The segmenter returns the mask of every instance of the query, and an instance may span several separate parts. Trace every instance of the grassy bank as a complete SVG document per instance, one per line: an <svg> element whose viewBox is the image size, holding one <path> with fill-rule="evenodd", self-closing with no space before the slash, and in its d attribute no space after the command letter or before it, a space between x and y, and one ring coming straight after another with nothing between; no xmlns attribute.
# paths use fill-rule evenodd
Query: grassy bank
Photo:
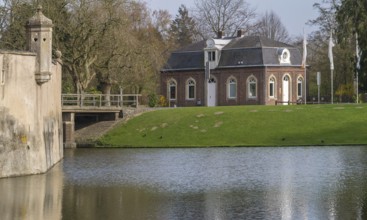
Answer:
<svg viewBox="0 0 367 220"><path fill-rule="evenodd" d="M105 146L128 147L195 147L218 146L276 146L333 145L367 145L367 105L338 105L258 106L214 107L210 108L202 107L166 109L147 113L134 118L114 129L98 141Z"/></svg>

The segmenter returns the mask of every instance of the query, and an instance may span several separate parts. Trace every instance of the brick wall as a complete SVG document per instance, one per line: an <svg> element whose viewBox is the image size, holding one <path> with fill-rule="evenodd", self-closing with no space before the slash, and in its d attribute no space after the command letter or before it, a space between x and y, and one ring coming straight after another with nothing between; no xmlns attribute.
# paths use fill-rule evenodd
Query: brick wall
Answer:
<svg viewBox="0 0 367 220"><path fill-rule="evenodd" d="M304 76L304 70L298 67L255 67L253 68L240 68L218 69L211 71L211 76L215 78L217 82L217 105L221 106L238 105L274 105L276 100L282 101L282 81L285 74L289 75L290 79L290 86L289 93L291 102L297 102L297 80L298 76ZM186 71L164 72L161 73L161 95L168 97L168 81L174 79L177 84L177 99L169 101L171 107L175 105L180 107L197 106L199 101L203 105L205 105L205 101L204 70L197 70L193 71ZM186 97L186 81L191 78L194 79L196 83L196 96L194 100L188 100ZM237 97L232 99L227 97L227 83L230 76L237 80ZM248 98L248 80L250 76L254 76L257 80L257 99ZM275 85L275 94L274 98L269 98L269 77L274 76L276 80Z"/></svg>

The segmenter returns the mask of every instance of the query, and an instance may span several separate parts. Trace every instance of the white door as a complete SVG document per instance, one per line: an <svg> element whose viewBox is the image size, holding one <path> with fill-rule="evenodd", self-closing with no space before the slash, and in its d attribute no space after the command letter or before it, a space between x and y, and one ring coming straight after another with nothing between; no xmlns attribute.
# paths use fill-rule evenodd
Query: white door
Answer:
<svg viewBox="0 0 367 220"><path fill-rule="evenodd" d="M283 87L282 95L282 99L283 105L288 105L289 99L289 76L284 76L283 78L283 82L282 89Z"/></svg>
<svg viewBox="0 0 367 220"><path fill-rule="evenodd" d="M208 87L207 100L207 105L210 106L216 106L216 80L213 78L211 78L208 83Z"/></svg>

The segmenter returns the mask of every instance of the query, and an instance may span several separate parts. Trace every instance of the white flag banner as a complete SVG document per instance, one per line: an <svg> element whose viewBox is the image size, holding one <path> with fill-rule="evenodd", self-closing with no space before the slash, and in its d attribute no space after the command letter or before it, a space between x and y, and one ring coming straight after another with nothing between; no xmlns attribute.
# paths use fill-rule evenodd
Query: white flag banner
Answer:
<svg viewBox="0 0 367 220"><path fill-rule="evenodd" d="M306 68L306 64L307 52L307 42L305 34L304 33L303 46L303 53L302 64L302 68Z"/></svg>
<svg viewBox="0 0 367 220"><path fill-rule="evenodd" d="M330 69L333 70L334 70L333 56L333 52L332 50L335 45L333 42L332 33L330 35L329 44L328 55L330 62Z"/></svg>
<svg viewBox="0 0 367 220"><path fill-rule="evenodd" d="M358 34L356 34L356 59L357 57L356 62L356 67L358 71L360 68L360 63L361 51L359 47L358 36Z"/></svg>

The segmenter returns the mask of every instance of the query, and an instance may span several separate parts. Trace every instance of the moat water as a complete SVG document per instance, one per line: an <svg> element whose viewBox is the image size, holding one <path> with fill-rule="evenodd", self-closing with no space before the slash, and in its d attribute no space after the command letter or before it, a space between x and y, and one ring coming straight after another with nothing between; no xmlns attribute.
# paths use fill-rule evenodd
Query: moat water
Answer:
<svg viewBox="0 0 367 220"><path fill-rule="evenodd" d="M0 179L0 219L5 220L22 219L33 220L57 220L61 219L106 220L122 219L127 220L179 220L183 219L194 220L283 219L367 219L367 147L311 147L275 148L218 148L196 149L86 149L66 150L64 160L58 164L47 174L14 178Z"/></svg>

